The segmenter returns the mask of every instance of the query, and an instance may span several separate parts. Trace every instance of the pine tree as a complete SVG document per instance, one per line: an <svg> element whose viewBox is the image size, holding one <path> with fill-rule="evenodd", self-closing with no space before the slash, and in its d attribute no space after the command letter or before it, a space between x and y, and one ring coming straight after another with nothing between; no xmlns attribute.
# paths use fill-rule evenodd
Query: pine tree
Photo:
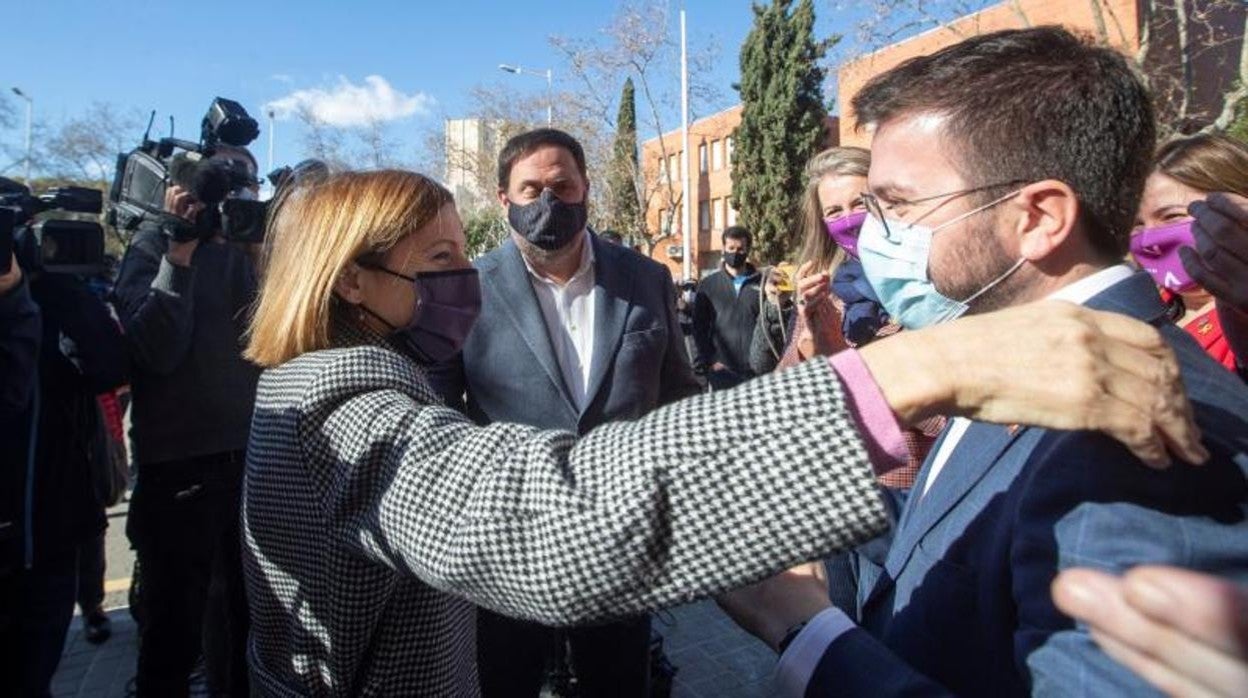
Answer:
<svg viewBox="0 0 1248 698"><path fill-rule="evenodd" d="M617 120L612 159L608 175L609 226L624 236L643 234L644 228L641 221L637 181L639 170L639 160L636 127L635 95L632 79L628 77L623 86Z"/></svg>
<svg viewBox="0 0 1248 698"><path fill-rule="evenodd" d="M734 205L738 212L739 222L754 234L756 257L767 264L780 261L796 246L795 231L803 184L801 175L808 159L820 150L826 139L822 88L823 72L817 63L837 38L817 43L813 34L815 17L812 0L784 0L773 0L769 6L753 5L754 24L743 45L740 56L741 81L737 86L743 105L742 121L736 130L732 168Z"/></svg>

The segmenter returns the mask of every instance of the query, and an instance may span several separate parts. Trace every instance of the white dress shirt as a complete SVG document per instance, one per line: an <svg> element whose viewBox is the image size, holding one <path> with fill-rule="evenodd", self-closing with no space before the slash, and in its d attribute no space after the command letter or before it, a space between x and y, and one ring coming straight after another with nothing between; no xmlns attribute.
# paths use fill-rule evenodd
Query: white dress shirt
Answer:
<svg viewBox="0 0 1248 698"><path fill-rule="evenodd" d="M773 679L779 696L800 696L804 694L810 678L827 649L838 637L856 627L854 621L836 607L831 607L816 615L793 640L779 660ZM1131 276L1134 272L1130 267L1120 264L1096 272L1064 287L1046 298L1053 300L1062 300L1082 304L1111 286ZM932 466L923 485L921 496L925 496L973 421L959 417L951 420L949 430L933 458ZM923 504L921 499L916 506Z"/></svg>
<svg viewBox="0 0 1248 698"><path fill-rule="evenodd" d="M589 235L586 231L583 235L583 250L580 264L572 278L562 285L544 276L533 268L528 261L524 260L564 382L576 407L583 411L589 399L588 385L593 356L595 310L594 297L596 292L593 248Z"/></svg>

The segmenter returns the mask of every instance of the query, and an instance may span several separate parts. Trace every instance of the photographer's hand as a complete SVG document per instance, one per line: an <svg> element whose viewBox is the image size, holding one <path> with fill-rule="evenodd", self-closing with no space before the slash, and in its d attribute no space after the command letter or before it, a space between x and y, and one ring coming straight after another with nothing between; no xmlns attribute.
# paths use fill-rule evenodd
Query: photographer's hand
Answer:
<svg viewBox="0 0 1248 698"><path fill-rule="evenodd" d="M16 255L12 255L10 268L8 272L0 276L0 295L6 293L19 285L22 279L22 271L17 260Z"/></svg>
<svg viewBox="0 0 1248 698"><path fill-rule="evenodd" d="M203 204L196 200L190 192L178 185L171 185L165 191L165 209L167 213L187 221L193 221L198 214L203 208ZM190 266L193 254L199 243L198 238L186 241L170 241L166 256L170 263L180 266L186 267Z"/></svg>

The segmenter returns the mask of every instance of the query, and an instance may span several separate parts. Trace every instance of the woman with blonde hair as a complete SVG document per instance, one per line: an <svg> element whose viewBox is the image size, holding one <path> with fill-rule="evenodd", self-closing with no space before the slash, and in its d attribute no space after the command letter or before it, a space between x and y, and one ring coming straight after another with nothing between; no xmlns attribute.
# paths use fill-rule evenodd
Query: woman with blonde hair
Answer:
<svg viewBox="0 0 1248 698"><path fill-rule="evenodd" d="M1132 320L1061 304L1016 309L923 330L752 381L750 386L667 405L638 420L605 425L584 435L500 423L482 427L442 405L425 379L425 368L458 352L480 309L481 293L450 192L427 177L404 171L335 173L289 191L271 219L269 256L245 355L262 367L247 458L243 506L244 555L252 628L249 651L254 690L261 695L476 695L473 605L552 625L592 622L675 604L756 581L798 562L822 557L877 534L886 523L866 449L889 434L887 425L860 436L855 415L885 416L904 425L940 411L1067 428L1131 423L1132 429L1109 429L1150 462L1164 461L1167 444L1189 460L1200 460L1200 448L1182 396L1159 405L1156 393L1182 395L1178 383L1157 378L1156 361L1178 365L1156 331ZM1107 397L1070 407L1084 390ZM1057 337L1086 338L1057 352ZM1141 419L1157 429L1134 429Z"/></svg>
<svg viewBox="0 0 1248 698"><path fill-rule="evenodd" d="M803 242L797 261L798 268L795 283L798 311L790 340L779 360L779 367L784 368L816 355L830 355L849 346L842 331L845 303L831 292L831 280L844 260L855 256L857 232L866 216L861 194L867 190L867 175L870 165L870 153L866 149L855 147L832 147L814 156L807 165L799 224Z"/></svg>
<svg viewBox="0 0 1248 698"><path fill-rule="evenodd" d="M1194 202L1203 202L1212 192L1226 192L1248 198L1248 145L1223 134L1201 134L1172 140L1159 148L1154 172L1147 179L1137 222L1130 246L1133 257L1151 275L1175 309L1177 322L1191 334L1211 356L1233 371L1243 367L1245 357L1237 356L1227 340L1213 295L1188 273L1189 264L1199 264L1189 208ZM1248 279L1230 279L1230 283L1248 283Z"/></svg>

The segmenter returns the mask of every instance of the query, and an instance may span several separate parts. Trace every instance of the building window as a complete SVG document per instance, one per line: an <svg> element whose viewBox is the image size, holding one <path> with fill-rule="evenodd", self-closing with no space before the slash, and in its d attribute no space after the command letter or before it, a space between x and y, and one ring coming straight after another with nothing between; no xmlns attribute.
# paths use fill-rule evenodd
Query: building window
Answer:
<svg viewBox="0 0 1248 698"><path fill-rule="evenodd" d="M733 226L737 224L737 212L735 208L732 204L731 198L727 198L727 222L729 227Z"/></svg>
<svg viewBox="0 0 1248 698"><path fill-rule="evenodd" d="M733 151L734 145L734 139L731 135L724 140L726 155L726 160L730 165L732 162Z"/></svg>
<svg viewBox="0 0 1248 698"><path fill-rule="evenodd" d="M665 236L671 233L672 227L668 209L663 208L659 210L659 223L661 231Z"/></svg>
<svg viewBox="0 0 1248 698"><path fill-rule="evenodd" d="M699 230L709 230L711 225L710 212L710 202L706 200L699 201Z"/></svg>
<svg viewBox="0 0 1248 698"><path fill-rule="evenodd" d="M712 205L713 209L713 229L722 231L725 226L725 206L726 200L722 198L713 199Z"/></svg>
<svg viewBox="0 0 1248 698"><path fill-rule="evenodd" d="M658 174L658 181L661 183L667 183L669 178L669 172L664 159L661 155L656 158L656 166Z"/></svg>
<svg viewBox="0 0 1248 698"><path fill-rule="evenodd" d="M717 171L723 168L724 164L723 159L723 153L724 141L718 140L712 142L712 169Z"/></svg>
<svg viewBox="0 0 1248 698"><path fill-rule="evenodd" d="M667 170L669 178L677 176L678 169L677 154L668 155L668 166Z"/></svg>
<svg viewBox="0 0 1248 698"><path fill-rule="evenodd" d="M708 164L707 145L704 143L699 146L699 170L702 174L708 172Z"/></svg>

